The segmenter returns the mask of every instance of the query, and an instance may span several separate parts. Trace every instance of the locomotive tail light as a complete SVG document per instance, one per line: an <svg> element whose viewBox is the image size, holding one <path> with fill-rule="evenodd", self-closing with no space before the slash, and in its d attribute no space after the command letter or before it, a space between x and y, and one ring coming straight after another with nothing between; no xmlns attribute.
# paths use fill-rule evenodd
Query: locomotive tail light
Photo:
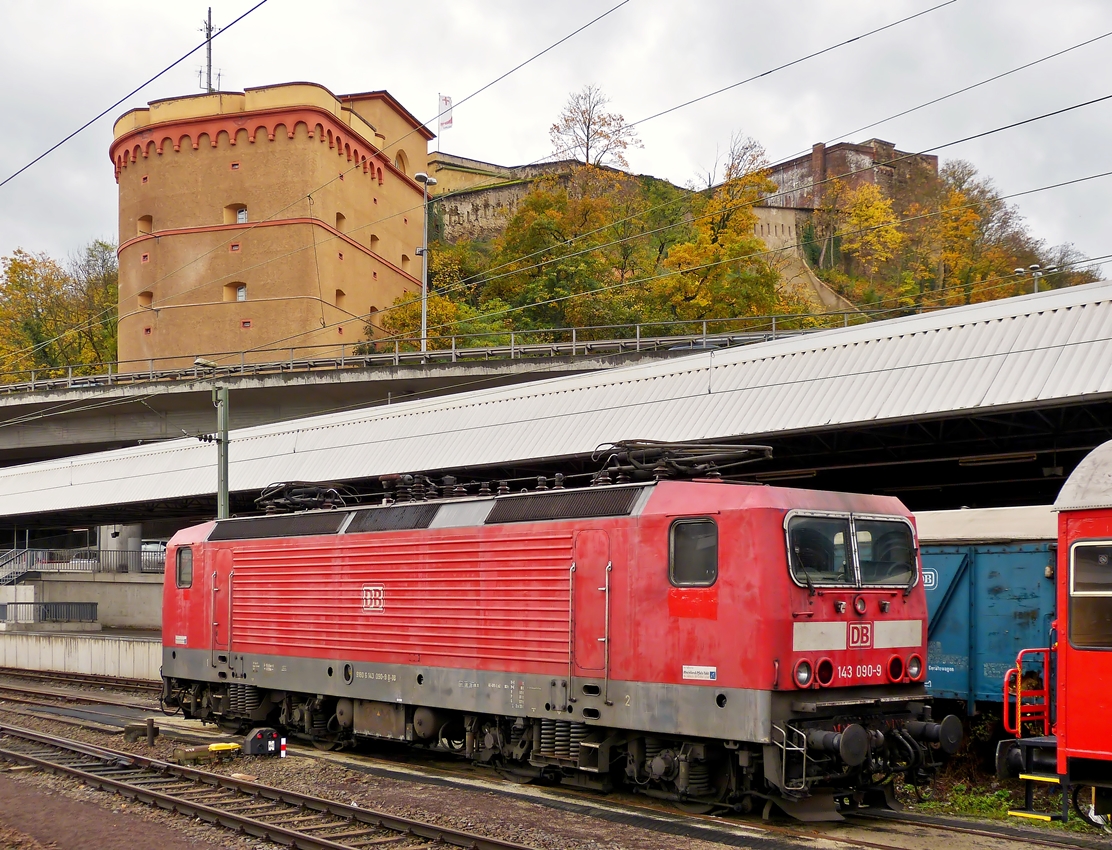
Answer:
<svg viewBox="0 0 1112 850"><path fill-rule="evenodd" d="M864 596L858 595L853 602L853 606L856 613L860 615L865 615L867 608L867 602Z"/></svg>
<svg viewBox="0 0 1112 850"><path fill-rule="evenodd" d="M816 680L820 686L825 687L829 686L832 682L834 677L835 669L831 660L827 658L823 658L818 661L815 670L815 676Z"/></svg>
<svg viewBox="0 0 1112 850"><path fill-rule="evenodd" d="M811 686L813 679L813 671L810 662L805 659L801 659L796 665L793 672L793 678L798 687L803 688L807 688Z"/></svg>
<svg viewBox="0 0 1112 850"><path fill-rule="evenodd" d="M904 678L905 668L903 660L897 655L893 655L889 660L887 667L889 679L894 682L899 682Z"/></svg>
<svg viewBox="0 0 1112 850"><path fill-rule="evenodd" d="M924 671L922 659L919 655L914 654L909 657L907 664L907 671L909 678L913 681L918 681L921 677Z"/></svg>

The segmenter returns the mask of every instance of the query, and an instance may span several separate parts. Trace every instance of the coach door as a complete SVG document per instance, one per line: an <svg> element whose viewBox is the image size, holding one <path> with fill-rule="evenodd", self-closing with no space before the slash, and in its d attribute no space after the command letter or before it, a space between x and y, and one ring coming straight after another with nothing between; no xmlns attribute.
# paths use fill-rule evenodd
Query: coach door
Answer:
<svg viewBox="0 0 1112 850"><path fill-rule="evenodd" d="M233 559L233 552L229 549L210 550L208 568L210 583L210 606L212 629L212 650L211 665L215 667L227 665L231 638Z"/></svg>
<svg viewBox="0 0 1112 850"><path fill-rule="evenodd" d="M576 535L572 603L572 622L574 675L593 676L605 675L609 658L609 603L611 570L610 543L608 533L602 530L586 530Z"/></svg>
<svg viewBox="0 0 1112 850"><path fill-rule="evenodd" d="M1108 684L1112 679L1112 539L1092 539L1074 541L1069 549L1068 604L1066 627L1068 646L1062 654L1059 676L1064 676L1068 700L1059 706L1058 724L1065 726L1065 744L1071 754L1107 759L1109 754L1108 733L1108 718L1112 711L1112 691Z"/></svg>

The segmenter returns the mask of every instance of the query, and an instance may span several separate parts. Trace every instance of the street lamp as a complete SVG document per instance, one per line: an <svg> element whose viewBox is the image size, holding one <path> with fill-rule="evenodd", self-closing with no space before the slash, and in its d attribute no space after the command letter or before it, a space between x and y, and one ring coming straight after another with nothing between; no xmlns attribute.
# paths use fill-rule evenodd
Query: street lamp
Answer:
<svg viewBox="0 0 1112 850"><path fill-rule="evenodd" d="M419 172L414 175L414 179L423 185L424 225L423 245L416 251L422 258L423 265L422 276L421 311L421 352L425 353L427 349L427 309L428 287L428 191L429 187L437 185L437 180L424 172Z"/></svg>
<svg viewBox="0 0 1112 850"><path fill-rule="evenodd" d="M1044 274L1044 270L1042 270L1040 264L1032 264L1026 269L1019 267L1014 270L1015 275L1022 277L1029 273L1031 274L1033 281L1033 294L1038 293L1039 280ZM1046 268L1045 272L1050 273L1057 271L1056 265Z"/></svg>

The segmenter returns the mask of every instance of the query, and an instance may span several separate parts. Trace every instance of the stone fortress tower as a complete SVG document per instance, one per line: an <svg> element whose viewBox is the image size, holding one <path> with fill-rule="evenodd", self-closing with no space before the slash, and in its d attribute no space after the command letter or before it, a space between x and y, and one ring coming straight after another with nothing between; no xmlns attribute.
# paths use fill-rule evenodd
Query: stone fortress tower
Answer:
<svg viewBox="0 0 1112 850"><path fill-rule="evenodd" d="M187 366L198 354L228 365L286 359L293 347L297 356L338 355L342 344L350 351L361 339L367 318L405 292L420 292L423 191L412 175L424 167L430 132L385 91L336 96L318 84L290 83L231 93L219 92L155 101L118 118L110 151L119 188L119 359L124 372Z"/></svg>

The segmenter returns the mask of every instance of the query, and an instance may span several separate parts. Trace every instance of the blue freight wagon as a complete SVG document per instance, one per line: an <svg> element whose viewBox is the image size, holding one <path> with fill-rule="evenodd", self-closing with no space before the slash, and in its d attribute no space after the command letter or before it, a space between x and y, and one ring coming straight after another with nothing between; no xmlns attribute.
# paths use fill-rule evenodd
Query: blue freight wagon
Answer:
<svg viewBox="0 0 1112 850"><path fill-rule="evenodd" d="M1018 651L1026 647L1046 645L1055 607L1054 571L1056 566L1057 515L1048 506L920 512L916 516L928 608L928 689L936 698L965 700L969 715L977 712L977 703L1002 703L1003 676L1014 664Z"/></svg>

